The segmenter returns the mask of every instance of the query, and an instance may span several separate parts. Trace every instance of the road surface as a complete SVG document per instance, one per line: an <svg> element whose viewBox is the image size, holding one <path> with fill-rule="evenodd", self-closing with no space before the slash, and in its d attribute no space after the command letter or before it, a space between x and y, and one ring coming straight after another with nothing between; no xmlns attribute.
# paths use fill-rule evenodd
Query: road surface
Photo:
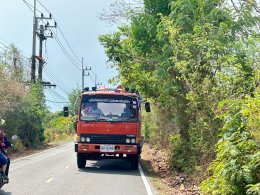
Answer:
<svg viewBox="0 0 260 195"><path fill-rule="evenodd" d="M144 183L138 170L134 171L129 169L129 162L122 160L111 160L91 161L87 161L87 165L86 168L79 170L76 165L76 153L73 151L74 147L72 142L31 156L12 161L9 175L10 183L6 185L0 190L0 194L11 195L21 194L22 195L38 195L42 194L47 195L65 194L76 195L84 194L85 195L145 195L149 193L146 189Z"/></svg>

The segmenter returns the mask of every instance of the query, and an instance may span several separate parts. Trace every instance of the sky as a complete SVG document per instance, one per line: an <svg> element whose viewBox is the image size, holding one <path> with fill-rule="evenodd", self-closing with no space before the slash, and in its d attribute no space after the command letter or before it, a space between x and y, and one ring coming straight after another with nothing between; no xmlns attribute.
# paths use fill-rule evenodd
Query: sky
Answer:
<svg viewBox="0 0 260 195"><path fill-rule="evenodd" d="M76 88L81 88L82 83L80 65L80 61L83 56L85 66L91 67L90 76L86 76L84 85L90 87L94 86L95 73L97 76L97 83L102 83L103 86L112 87L108 82L109 79L117 75L117 71L109 67L103 46L98 42L98 37L103 34L112 33L116 31L116 25L112 26L105 22L100 20L98 15L111 4L115 0L39 0L36 7L41 12L37 12L38 16L42 12L45 17L49 15L48 11L51 12L60 29L76 56L72 52L66 43L58 29L52 28L57 35L57 37L70 55L77 64L71 63L60 47L56 39L52 38L48 38L44 43L43 56L47 62L43 70L43 75L44 81L48 81L58 86L55 88L45 88L45 93L48 105L52 111L62 110L64 103L53 103L56 102L67 102L67 93ZM22 52L26 56L31 57L32 53L33 17L33 13L24 2L23 0L0 0L0 41L15 44ZM26 0L29 4L33 5L35 0ZM38 44L36 50L36 56L38 53ZM53 24L52 19L49 24ZM40 6L40 3L45 6Z"/></svg>

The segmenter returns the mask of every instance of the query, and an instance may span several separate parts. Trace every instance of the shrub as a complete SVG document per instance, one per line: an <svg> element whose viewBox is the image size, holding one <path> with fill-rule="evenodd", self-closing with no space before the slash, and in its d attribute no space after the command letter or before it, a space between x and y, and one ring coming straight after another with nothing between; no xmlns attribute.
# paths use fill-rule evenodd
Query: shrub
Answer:
<svg viewBox="0 0 260 195"><path fill-rule="evenodd" d="M172 169L176 169L185 172L190 172L194 169L196 162L196 160L189 144L189 143L181 138L180 135L174 135L176 136L171 136L170 141L171 139L171 150L170 148L171 153L170 162L170 166Z"/></svg>
<svg viewBox="0 0 260 195"><path fill-rule="evenodd" d="M12 150L16 152L21 152L25 150L25 147L22 140L19 138L18 139L12 142L13 146Z"/></svg>
<svg viewBox="0 0 260 195"><path fill-rule="evenodd" d="M221 137L217 145L217 155L216 160L211 163L209 170L213 172L213 175L201 183L200 188L203 194L221 194L225 195L240 194L258 194L259 190L260 174L260 153L259 137L255 136L254 132L260 129L259 121L260 111L260 94L256 94L255 98L247 97L244 99L240 99L233 101L224 101L222 105L226 109L221 116L225 122L220 135Z"/></svg>

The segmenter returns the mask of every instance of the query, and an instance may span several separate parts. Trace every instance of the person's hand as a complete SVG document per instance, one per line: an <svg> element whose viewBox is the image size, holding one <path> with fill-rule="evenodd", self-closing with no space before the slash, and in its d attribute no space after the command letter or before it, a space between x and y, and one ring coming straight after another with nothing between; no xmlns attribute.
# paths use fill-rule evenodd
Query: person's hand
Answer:
<svg viewBox="0 0 260 195"><path fill-rule="evenodd" d="M2 143L1 146L4 147L6 146L5 143Z"/></svg>

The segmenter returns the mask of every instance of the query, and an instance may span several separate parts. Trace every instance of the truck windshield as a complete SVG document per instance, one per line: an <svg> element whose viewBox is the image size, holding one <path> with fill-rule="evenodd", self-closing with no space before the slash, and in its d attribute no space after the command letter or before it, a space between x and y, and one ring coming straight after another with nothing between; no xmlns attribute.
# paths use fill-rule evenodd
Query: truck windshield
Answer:
<svg viewBox="0 0 260 195"><path fill-rule="evenodd" d="M80 120L87 121L104 121L119 122L123 121L128 122L136 122L137 120L138 114L138 103L137 98L118 95L83 95L81 103Z"/></svg>

